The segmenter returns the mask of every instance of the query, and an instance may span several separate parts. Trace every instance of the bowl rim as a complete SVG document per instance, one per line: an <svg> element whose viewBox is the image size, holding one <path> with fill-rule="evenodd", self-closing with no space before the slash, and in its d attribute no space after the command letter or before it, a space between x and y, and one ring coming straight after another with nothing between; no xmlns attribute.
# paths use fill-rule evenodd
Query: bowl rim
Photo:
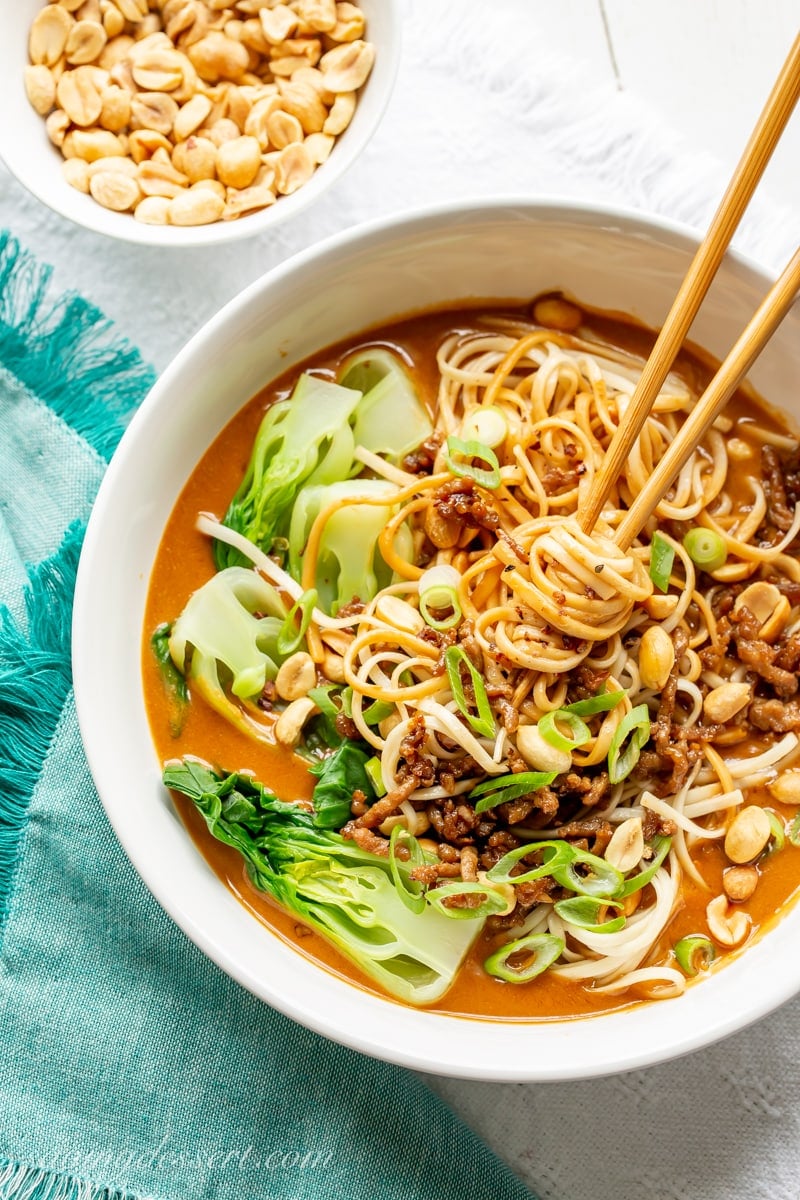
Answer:
<svg viewBox="0 0 800 1200"><path fill-rule="evenodd" d="M234 979L281 1012L325 1037L371 1056L420 1071L487 1081L567 1081L609 1075L677 1058L742 1030L800 992L800 962L784 968L782 976L716 1014L713 1026L685 1023L666 1045L640 1042L621 1056L620 1050L577 1064L572 1056L564 1065L551 1060L545 1067L533 1065L521 1054L509 1055L500 1066L463 1062L445 1054L430 1055L431 1037L424 1051L376 1036L369 1020L342 1025L312 1003L291 1002L209 934L168 881L131 849L125 816L104 795L98 735L92 724L91 699L82 664L91 649L93 630L88 615L91 589L90 568L103 536L103 511L126 467L128 457L200 345L212 333L244 312L259 292L272 290L308 264L333 256L356 244L362 248L389 235L433 230L458 217L527 216L538 222L568 219L594 227L605 225L633 237L666 239L674 250L694 252L702 235L685 224L625 206L595 203L554 194L533 198L510 193L489 198L470 198L429 204L364 222L317 242L269 270L231 299L187 341L148 393L123 436L100 485L86 533L77 576L73 617L73 666L76 709L87 758L106 814L133 866L163 909L204 953ZM479 1029L489 1043L497 1039L499 1030L513 1030L523 1044L525 1030L545 1030L567 1047L579 1035L578 1026L594 1028L598 1042L603 1029L638 1025L641 1014L670 1001L648 1002L591 1017L553 1021L492 1021L430 1013L375 996L346 983L342 985L358 995L362 1015L399 1007L424 1022L458 1022L462 1032ZM773 929L747 950L745 979L758 979L763 947L788 920L788 911ZM733 249L726 258L749 272L765 289L775 277L775 272ZM701 984L704 991L733 969L732 963ZM337 978L317 965L330 980ZM619 1047L619 1033L610 1040Z"/></svg>
<svg viewBox="0 0 800 1200"><path fill-rule="evenodd" d="M280 197L273 205L232 221L219 221L197 226L151 225L134 219L132 213L116 213L93 201L89 204L66 184L68 198L76 201L74 211L61 205L51 188L40 182L36 164L40 158L39 150L15 142L12 123L0 128L0 159L13 178L50 211L78 227L110 239L130 244L180 250L222 245L270 233L308 208L325 193L353 166L377 131L394 90L401 60L403 19L400 0L366 0L367 4L375 4L386 29L385 40L360 99L353 122L337 139L329 158L317 167L308 182L292 194ZM19 87L21 104L27 104L19 73L9 69L8 75ZM59 159L53 155L53 173L58 174ZM0 93L12 84L0 82ZM45 117L38 117L43 129Z"/></svg>

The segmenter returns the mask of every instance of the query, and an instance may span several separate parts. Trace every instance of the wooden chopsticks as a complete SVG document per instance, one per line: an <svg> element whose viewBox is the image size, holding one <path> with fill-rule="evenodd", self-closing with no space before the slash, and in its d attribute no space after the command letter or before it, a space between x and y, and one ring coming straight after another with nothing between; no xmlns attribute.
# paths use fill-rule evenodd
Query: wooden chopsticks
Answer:
<svg viewBox="0 0 800 1200"><path fill-rule="evenodd" d="M653 403L683 342L721 262L732 236L800 96L800 37L799 33L776 81L708 230L690 266L645 366L624 418L614 435L590 490L579 506L577 517L583 532L591 531L648 416Z"/></svg>
<svg viewBox="0 0 800 1200"><path fill-rule="evenodd" d="M654 470L648 481L627 512L616 532L615 542L625 550L638 534L688 459L746 375L753 363L794 303L800 292L800 249L798 249L776 283L770 290Z"/></svg>

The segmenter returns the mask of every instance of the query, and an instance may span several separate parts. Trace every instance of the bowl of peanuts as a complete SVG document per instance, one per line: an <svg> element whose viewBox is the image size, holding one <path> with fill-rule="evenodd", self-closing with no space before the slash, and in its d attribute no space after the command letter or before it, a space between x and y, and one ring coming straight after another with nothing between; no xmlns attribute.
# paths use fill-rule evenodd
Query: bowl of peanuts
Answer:
<svg viewBox="0 0 800 1200"><path fill-rule="evenodd" d="M399 58L400 18L397 0L133 0L19 0L4 14L0 58L0 104L16 117L0 133L0 158L29 191L60 215L94 231L133 242L177 247L215 244L263 232L312 203L353 162L374 131L391 94Z"/></svg>

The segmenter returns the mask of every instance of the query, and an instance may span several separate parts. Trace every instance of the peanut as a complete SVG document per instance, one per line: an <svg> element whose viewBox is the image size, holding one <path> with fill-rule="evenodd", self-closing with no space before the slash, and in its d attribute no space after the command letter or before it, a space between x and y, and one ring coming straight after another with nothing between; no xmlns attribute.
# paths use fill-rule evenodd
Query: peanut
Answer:
<svg viewBox="0 0 800 1200"><path fill-rule="evenodd" d="M303 651L299 651L285 660L278 671L275 681L276 692L281 699L292 701L304 696L314 687L316 680L316 665L310 655Z"/></svg>
<svg viewBox="0 0 800 1200"><path fill-rule="evenodd" d="M666 685L675 662L675 650L671 639L661 626L656 625L646 629L642 637L639 650L639 667L642 683L645 688L660 692Z"/></svg>
<svg viewBox="0 0 800 1200"><path fill-rule="evenodd" d="M771 825L766 811L757 805L749 805L742 809L734 818L724 837L724 850L729 860L736 865L752 862L765 848L771 835Z"/></svg>
<svg viewBox="0 0 800 1200"><path fill-rule="evenodd" d="M751 698L751 689L748 683L727 682L711 690L704 699L703 711L708 720L715 723L725 723L743 709L749 702Z"/></svg>
<svg viewBox="0 0 800 1200"><path fill-rule="evenodd" d="M355 113L357 90L370 74L375 50L364 39L364 15L355 4L331 0L61 0L51 0L36 14L29 31L25 88L30 104L45 120L49 139L62 150L65 179L113 211L132 213L144 223L204 224L214 220L230 220L266 207L304 185L327 156Z"/></svg>

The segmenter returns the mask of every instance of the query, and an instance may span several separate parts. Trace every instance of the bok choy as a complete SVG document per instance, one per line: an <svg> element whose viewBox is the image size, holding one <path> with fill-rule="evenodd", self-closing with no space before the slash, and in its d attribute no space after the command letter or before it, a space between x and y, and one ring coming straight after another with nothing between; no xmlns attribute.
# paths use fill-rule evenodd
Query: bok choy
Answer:
<svg viewBox="0 0 800 1200"><path fill-rule="evenodd" d="M253 884L330 941L357 966L399 1000L418 1005L435 1002L449 988L464 957L483 924L482 920L452 920L427 904L421 912L410 911L393 882L389 860L362 850L353 842L315 825L313 815L299 804L282 801L251 776L240 774L219 775L197 760L187 759L167 764L163 777L165 785L191 798L215 838L239 851L245 860ZM406 863L394 862L408 890L411 884Z"/></svg>
<svg viewBox="0 0 800 1200"><path fill-rule="evenodd" d="M258 430L247 471L226 513L223 524L241 533L267 553L272 553L274 539L287 533L293 505L301 487L325 484L346 478L351 469L355 444L350 421L362 393L304 372L300 377L291 397L269 406ZM238 551L218 541L214 548L218 568L243 563Z"/></svg>
<svg viewBox="0 0 800 1200"><path fill-rule="evenodd" d="M266 734L266 729L227 694L245 703L259 698L267 680L275 679L282 657L277 644L287 616L284 604L275 589L255 572L241 567L229 567L215 575L192 595L172 627L169 637L169 652L176 667L213 708L243 731L251 735Z"/></svg>
<svg viewBox="0 0 800 1200"><path fill-rule="evenodd" d="M433 433L432 422L419 397L413 381L397 355L382 347L372 347L348 357L339 372L339 381L343 386L359 390L364 395L356 408L354 430L355 444L398 462Z"/></svg>

